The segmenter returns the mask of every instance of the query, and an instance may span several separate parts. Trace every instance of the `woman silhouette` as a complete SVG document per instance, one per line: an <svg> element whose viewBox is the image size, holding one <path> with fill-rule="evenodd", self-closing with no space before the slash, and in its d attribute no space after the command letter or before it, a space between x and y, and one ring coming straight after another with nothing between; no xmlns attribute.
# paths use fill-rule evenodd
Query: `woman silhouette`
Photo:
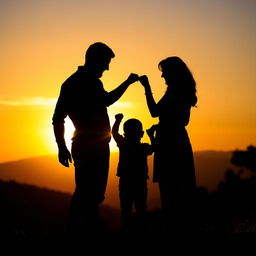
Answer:
<svg viewBox="0 0 256 256"><path fill-rule="evenodd" d="M169 57L161 61L158 66L167 85L167 89L165 93L157 104L153 97L148 79L146 75L141 76L139 79L144 88L148 107L152 117L159 117L159 123L156 127L155 142L154 167L153 176L153 182L158 182L160 191L161 201L161 205L164 216L165 226L170 224L172 228L176 228L180 229L183 225L187 225L190 221L192 216L192 206L193 198L196 187L195 171L194 164L192 147L185 127L188 125L190 117L190 109L195 106L197 102L196 89L196 83L190 71L185 63L180 58L176 57Z"/></svg>

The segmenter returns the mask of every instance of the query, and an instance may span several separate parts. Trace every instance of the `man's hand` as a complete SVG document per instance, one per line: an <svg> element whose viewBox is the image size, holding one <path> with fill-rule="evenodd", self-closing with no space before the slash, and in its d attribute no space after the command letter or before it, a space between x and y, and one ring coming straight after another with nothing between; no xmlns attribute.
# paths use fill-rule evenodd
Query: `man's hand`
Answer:
<svg viewBox="0 0 256 256"><path fill-rule="evenodd" d="M126 81L130 84L134 83L134 82L138 81L139 77L137 74L131 73L127 79Z"/></svg>
<svg viewBox="0 0 256 256"><path fill-rule="evenodd" d="M59 161L63 166L68 167L69 167L69 162L72 163L72 159L71 154L67 148L66 147L64 148L59 148L59 152L58 155Z"/></svg>
<svg viewBox="0 0 256 256"><path fill-rule="evenodd" d="M117 114L115 116L116 121L121 121L123 118L123 114L121 113Z"/></svg>

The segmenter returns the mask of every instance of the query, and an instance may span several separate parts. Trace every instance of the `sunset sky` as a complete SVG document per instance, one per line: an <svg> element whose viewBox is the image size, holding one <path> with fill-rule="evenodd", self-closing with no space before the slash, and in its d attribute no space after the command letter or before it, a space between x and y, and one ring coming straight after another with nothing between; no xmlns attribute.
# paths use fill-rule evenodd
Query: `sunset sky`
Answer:
<svg viewBox="0 0 256 256"><path fill-rule="evenodd" d="M110 70L103 74L102 80L107 91L112 90L127 78L130 73L147 74L151 83L154 96L157 102L164 93L166 86L158 68L159 61L167 57L176 55L184 60L192 72L197 83L198 97L198 107L192 109L190 123L187 128L194 150L225 150L244 149L251 144L256 145L256 0L250 0L95 0L9 0L0 2L1 51L0 66L0 144L0 162L10 161L39 155L56 154L57 150L53 134L51 120L61 84L80 66L84 64L84 54L89 45L97 41L104 42L112 48L116 56L110 64ZM129 118L139 118L146 129L159 121L151 117L147 108L142 86L137 82L132 85L117 103L108 108L112 125L116 113L124 113L124 121ZM67 120L68 137L71 132L70 124ZM148 142L146 133L141 141ZM113 140L111 146L112 150L116 150ZM70 148L70 139L67 144Z"/></svg>

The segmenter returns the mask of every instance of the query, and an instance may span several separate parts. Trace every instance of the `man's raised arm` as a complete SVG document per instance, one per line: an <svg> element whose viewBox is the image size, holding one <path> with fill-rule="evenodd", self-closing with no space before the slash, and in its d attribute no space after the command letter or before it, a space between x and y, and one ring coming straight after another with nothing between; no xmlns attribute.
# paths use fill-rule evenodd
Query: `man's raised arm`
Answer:
<svg viewBox="0 0 256 256"><path fill-rule="evenodd" d="M108 106L112 104L118 100L124 93L129 86L130 85L135 82L138 81L139 77L137 74L131 73L127 79L120 85L115 89L108 93L107 104Z"/></svg>

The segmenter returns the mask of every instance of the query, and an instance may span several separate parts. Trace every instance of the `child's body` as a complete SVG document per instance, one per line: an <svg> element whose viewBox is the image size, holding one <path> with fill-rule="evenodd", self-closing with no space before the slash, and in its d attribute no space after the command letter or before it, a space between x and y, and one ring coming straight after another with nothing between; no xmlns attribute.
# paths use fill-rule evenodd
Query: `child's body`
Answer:
<svg viewBox="0 0 256 256"><path fill-rule="evenodd" d="M133 206L134 204L136 215L142 220L144 220L147 207L147 198L148 190L147 185L148 173L147 156L153 154L153 147L147 143L141 143L140 141L144 134L141 122L136 119L130 119L125 122L123 128L124 132L124 136L120 135L118 129L123 117L122 113L115 116L116 120L113 126L112 133L113 137L119 148L119 160L117 172L117 176L119 177L119 194L123 228L130 227L130 223Z"/></svg>

